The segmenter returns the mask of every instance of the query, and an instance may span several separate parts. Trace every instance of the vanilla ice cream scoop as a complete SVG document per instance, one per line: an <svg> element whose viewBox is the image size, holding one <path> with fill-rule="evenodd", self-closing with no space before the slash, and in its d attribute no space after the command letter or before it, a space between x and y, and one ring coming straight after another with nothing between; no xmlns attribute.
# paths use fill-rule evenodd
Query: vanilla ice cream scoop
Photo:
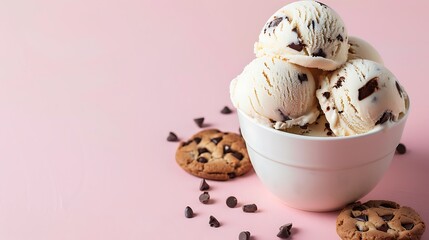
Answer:
<svg viewBox="0 0 429 240"><path fill-rule="evenodd" d="M280 9L271 16L260 33L258 42L255 43L254 50L257 57L265 55L288 59L291 62L306 67L317 68L324 70L333 70L339 67L346 62L349 48L347 31L341 18L336 12L326 5L315 1L298 1L289 4Z"/></svg>
<svg viewBox="0 0 429 240"><path fill-rule="evenodd" d="M311 72L307 69L280 59L272 57L265 56L255 59L244 68L243 72L230 82L230 94L233 105L248 115L277 129L285 129L295 125L303 126L316 120L319 114L317 106L317 100L315 94L316 84Z"/></svg>
<svg viewBox="0 0 429 240"><path fill-rule="evenodd" d="M349 36L348 41L350 47L348 51L348 60L357 59L365 59L380 63L380 64L384 64L382 57L380 55L374 47L366 41L357 37L351 36Z"/></svg>
<svg viewBox="0 0 429 240"><path fill-rule="evenodd" d="M382 127L392 121L396 121L404 115L407 110L408 104L408 97L402 86L398 82L395 76L385 67L381 64L369 60L359 59L355 59L347 62L340 68L324 78L321 83L321 88L315 91L322 110L325 114L327 120L330 124L330 127L336 136L346 136L365 133L379 127Z"/></svg>

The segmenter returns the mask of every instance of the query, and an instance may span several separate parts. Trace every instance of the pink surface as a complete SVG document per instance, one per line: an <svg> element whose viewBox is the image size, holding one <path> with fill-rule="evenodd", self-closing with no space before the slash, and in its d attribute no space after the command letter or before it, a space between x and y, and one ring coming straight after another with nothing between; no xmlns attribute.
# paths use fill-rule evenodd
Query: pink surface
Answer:
<svg viewBox="0 0 429 240"><path fill-rule="evenodd" d="M19 1L5 0L0 3L0 239L198 239L237 239L240 231L249 230L255 239L274 239L280 225L293 221L295 229L293 239L338 239L335 230L336 213L315 213L299 211L285 206L265 190L253 172L229 182L210 182L213 203L205 206L198 202L198 179L187 174L176 165L174 158L177 143L165 142L169 131L175 131L183 141L198 130L192 119L204 115L207 123L222 130L237 131L238 125L236 114L222 116L219 112L224 105L230 105L228 84L253 57L252 48L260 29L271 14L287 2L280 1L172 1L127 0ZM422 91L429 87L426 74L429 49L420 43L427 44L429 35L426 30L429 4L424 1L411 1L396 3L389 1L352 1L326 0L327 4L336 9L343 18L350 33L372 42L384 58L386 66L393 71L411 96L412 110L402 140L408 147L407 155L395 156L392 165L378 186L363 199L389 199L414 208L429 222L428 191L429 151L427 139L429 132L425 127L429 121L427 93ZM223 202L230 195L235 195L241 203L256 203L261 210L253 214L243 213L240 208L228 209ZM217 217L223 226L217 229L208 227L209 215ZM185 219L183 212L186 205L192 206L197 215L192 219ZM429 239L427 232L422 239Z"/></svg>

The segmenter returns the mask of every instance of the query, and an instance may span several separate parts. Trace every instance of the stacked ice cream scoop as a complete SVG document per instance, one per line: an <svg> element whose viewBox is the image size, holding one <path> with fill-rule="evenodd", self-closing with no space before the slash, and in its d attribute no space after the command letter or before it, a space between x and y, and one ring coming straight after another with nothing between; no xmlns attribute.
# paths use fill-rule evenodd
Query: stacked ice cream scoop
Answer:
<svg viewBox="0 0 429 240"><path fill-rule="evenodd" d="M382 58L372 46L363 40L356 37L348 36L346 28L340 16L328 6L319 2L306 0L290 3L273 14L264 26L254 47L256 58L244 68L243 72L231 82L230 89L231 99L235 107L264 124L271 126L276 129L298 134L319 136L324 134L331 136L346 136L365 133L399 120L408 109L408 96L393 74L383 64Z"/></svg>

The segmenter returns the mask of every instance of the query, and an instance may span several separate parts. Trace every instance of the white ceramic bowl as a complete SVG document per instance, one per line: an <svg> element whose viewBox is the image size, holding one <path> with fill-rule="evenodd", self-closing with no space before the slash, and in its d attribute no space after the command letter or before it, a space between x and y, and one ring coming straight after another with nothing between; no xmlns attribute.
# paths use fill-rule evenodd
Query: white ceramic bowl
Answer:
<svg viewBox="0 0 429 240"><path fill-rule="evenodd" d="M263 184L275 195L291 207L309 211L329 211L338 209L361 198L373 189L385 173L391 162L403 131L408 114L395 124L381 130L365 134L346 137L317 137L296 135L280 131L258 123L244 113L238 110L239 121L242 134L246 142L248 153L256 173Z"/></svg>

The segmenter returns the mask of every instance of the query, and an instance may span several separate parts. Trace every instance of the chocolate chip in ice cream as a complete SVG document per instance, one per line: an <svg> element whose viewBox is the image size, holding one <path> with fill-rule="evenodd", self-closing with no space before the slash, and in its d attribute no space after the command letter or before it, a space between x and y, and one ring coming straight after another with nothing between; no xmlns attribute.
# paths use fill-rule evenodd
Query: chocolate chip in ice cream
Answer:
<svg viewBox="0 0 429 240"><path fill-rule="evenodd" d="M338 34L336 38L338 40L342 42L344 41L344 40L341 34Z"/></svg>
<svg viewBox="0 0 429 240"><path fill-rule="evenodd" d="M403 93L401 88L398 82L396 81L395 80L395 84L399 94L402 98L403 94Z"/></svg>
<svg viewBox="0 0 429 240"><path fill-rule="evenodd" d="M341 87L342 87L342 83L345 81L345 77L342 76L340 77L339 78L334 86L334 88L338 88L337 89Z"/></svg>
<svg viewBox="0 0 429 240"><path fill-rule="evenodd" d="M358 100L360 101L366 98L372 94L379 89L378 82L378 77L375 77L370 80L362 87L358 89Z"/></svg>
<svg viewBox="0 0 429 240"><path fill-rule="evenodd" d="M308 78L306 74L304 73L300 73L302 74L298 74L298 80L299 80L301 84L306 81L308 81Z"/></svg>
<svg viewBox="0 0 429 240"><path fill-rule="evenodd" d="M324 92L322 95L327 99L331 98L330 97L330 92Z"/></svg>
<svg viewBox="0 0 429 240"><path fill-rule="evenodd" d="M388 120L392 120L394 119L394 115L390 112L389 111L385 111L381 117L375 124L376 125L382 124L388 121Z"/></svg>
<svg viewBox="0 0 429 240"><path fill-rule="evenodd" d="M300 42L297 44L293 42L289 44L288 47L293 49L299 52L302 51L305 46L305 44L303 44Z"/></svg>
<svg viewBox="0 0 429 240"><path fill-rule="evenodd" d="M319 57L326 58L326 53L321 49L319 49L319 50L311 55L314 57Z"/></svg>

